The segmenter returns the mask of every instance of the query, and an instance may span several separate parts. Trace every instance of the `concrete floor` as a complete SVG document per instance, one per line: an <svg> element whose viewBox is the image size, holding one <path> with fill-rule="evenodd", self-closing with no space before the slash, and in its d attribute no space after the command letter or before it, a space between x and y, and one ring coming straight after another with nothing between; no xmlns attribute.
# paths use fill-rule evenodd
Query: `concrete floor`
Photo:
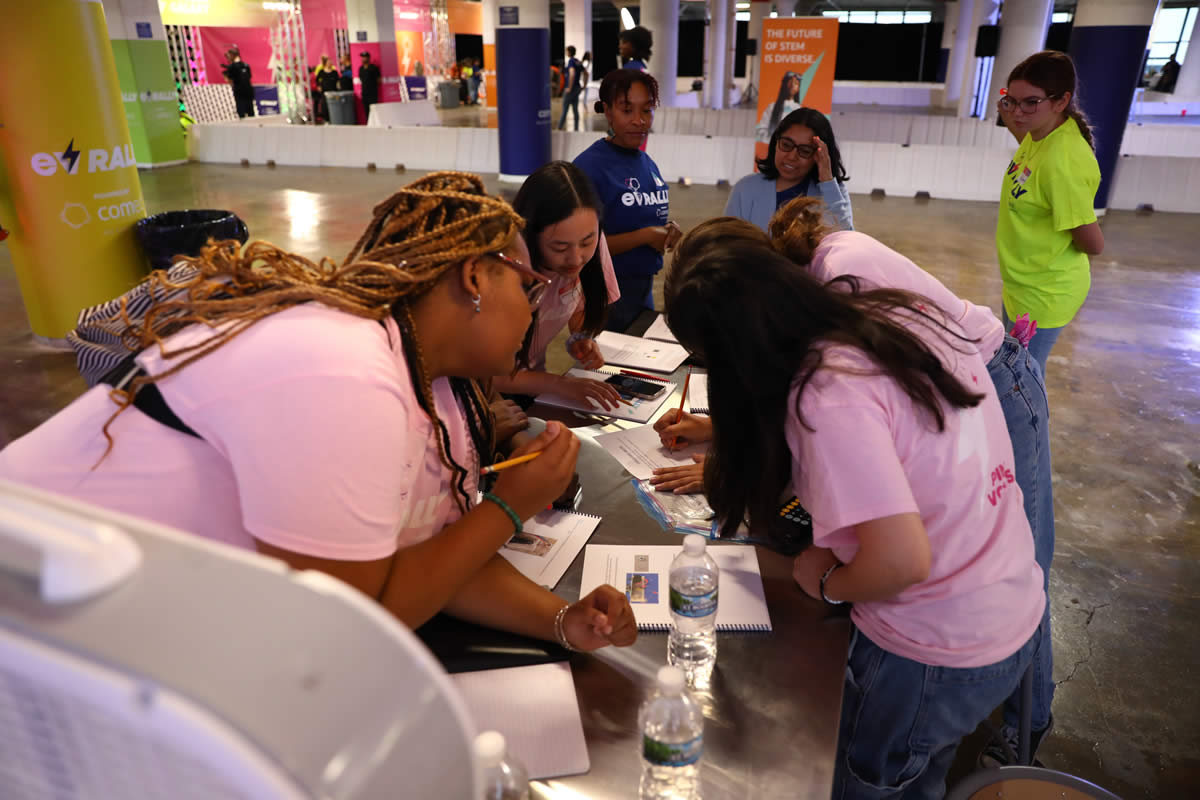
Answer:
<svg viewBox="0 0 1200 800"><path fill-rule="evenodd" d="M1192 215L1113 213L1103 220L1107 251L1093 262L1093 292L1076 321L1063 334L1047 369L1052 415L1058 543L1052 582L1057 691L1055 729L1039 756L1049 766L1085 777L1127 798L1193 798L1200 783L1200 691L1186 671L1200 664L1200 409L1200 270L1196 267L1200 222ZM242 215L253 235L312 257L344 255L368 220L371 207L417 174L322 168L252 168L191 164L141 175L150 212L188 208L229 208ZM999 309L1000 285L992 242L997 204L852 197L858 227L913 258L963 296ZM0 250L0 447L69 403L84 388L70 355L38 348L30 339L7 248ZM723 210L727 189L672 187L672 213L685 229Z"/></svg>

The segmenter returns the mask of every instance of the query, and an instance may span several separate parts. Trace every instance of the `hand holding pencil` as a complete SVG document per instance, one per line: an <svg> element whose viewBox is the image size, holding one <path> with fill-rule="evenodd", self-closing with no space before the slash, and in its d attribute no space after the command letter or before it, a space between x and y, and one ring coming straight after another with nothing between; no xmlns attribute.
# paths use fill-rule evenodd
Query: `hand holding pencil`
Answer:
<svg viewBox="0 0 1200 800"><path fill-rule="evenodd" d="M712 428L710 418L670 409L653 424L664 447L671 449L680 449L695 444L712 440ZM675 422L676 417L680 417L680 422ZM673 440L675 445L670 445Z"/></svg>
<svg viewBox="0 0 1200 800"><path fill-rule="evenodd" d="M546 430L523 446L515 450L507 461L490 466L499 476L492 492L501 498L525 521L560 497L574 477L580 444L578 438L560 422L547 422Z"/></svg>

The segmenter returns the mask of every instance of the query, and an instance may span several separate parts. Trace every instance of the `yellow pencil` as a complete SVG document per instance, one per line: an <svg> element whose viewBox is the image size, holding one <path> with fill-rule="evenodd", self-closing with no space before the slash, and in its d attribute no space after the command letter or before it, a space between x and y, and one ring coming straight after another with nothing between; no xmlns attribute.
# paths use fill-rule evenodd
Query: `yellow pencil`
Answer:
<svg viewBox="0 0 1200 800"><path fill-rule="evenodd" d="M481 475L489 474L515 466L526 463L538 457L541 453L541 451L536 452L513 458L488 466L482 468L480 472Z"/></svg>

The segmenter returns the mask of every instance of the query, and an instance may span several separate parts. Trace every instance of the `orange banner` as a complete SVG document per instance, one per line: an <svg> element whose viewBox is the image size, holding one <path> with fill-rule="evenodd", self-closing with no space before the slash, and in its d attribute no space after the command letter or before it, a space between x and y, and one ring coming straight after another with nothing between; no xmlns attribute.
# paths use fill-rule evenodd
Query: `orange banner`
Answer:
<svg viewBox="0 0 1200 800"><path fill-rule="evenodd" d="M765 157L769 140L780 120L801 107L810 107L827 114L831 113L839 20L822 16L764 19L760 53L758 121L756 125L756 158Z"/></svg>

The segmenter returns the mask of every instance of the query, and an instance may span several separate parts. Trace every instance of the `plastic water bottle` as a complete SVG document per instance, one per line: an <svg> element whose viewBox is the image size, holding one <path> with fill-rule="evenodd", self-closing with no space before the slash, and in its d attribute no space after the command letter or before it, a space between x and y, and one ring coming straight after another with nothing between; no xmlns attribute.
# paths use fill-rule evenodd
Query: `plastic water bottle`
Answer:
<svg viewBox="0 0 1200 800"><path fill-rule="evenodd" d="M506 741L503 735L496 731L486 731L478 735L474 741L474 755L484 776L484 791L482 795L483 800L530 800L528 773L524 766L513 756L508 753Z"/></svg>
<svg viewBox="0 0 1200 800"><path fill-rule="evenodd" d="M657 672L657 691L643 703L639 713L639 724L642 734L642 753L643 769L639 795L642 800L689 800L700 797L699 762L703 749L703 713L699 705L686 689L684 674L678 667L664 666Z"/></svg>
<svg viewBox="0 0 1200 800"><path fill-rule="evenodd" d="M672 563L669 576L670 588L669 597L672 625L668 645L668 663L678 667L684 672L688 685L694 688L708 687L717 653L715 623L717 615L719 570L714 560L706 551L705 539L696 533L685 536L683 549Z"/></svg>

